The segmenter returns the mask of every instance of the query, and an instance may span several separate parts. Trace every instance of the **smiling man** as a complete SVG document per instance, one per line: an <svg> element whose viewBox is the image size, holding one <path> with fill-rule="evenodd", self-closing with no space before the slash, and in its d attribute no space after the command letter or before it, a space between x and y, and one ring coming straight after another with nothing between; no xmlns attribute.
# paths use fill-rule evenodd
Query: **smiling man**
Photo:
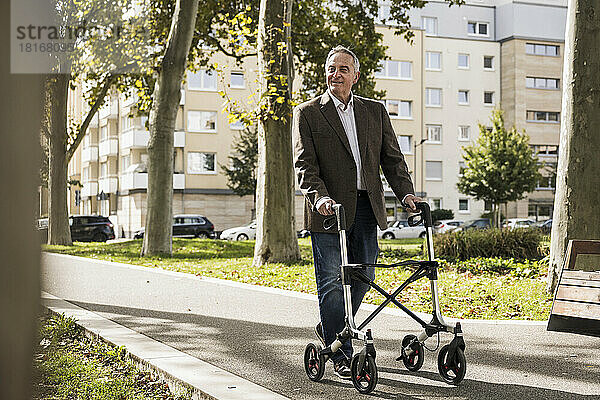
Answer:
<svg viewBox="0 0 600 400"><path fill-rule="evenodd" d="M415 196L412 182L386 109L380 102L354 95L351 90L360 77L360 63L355 54L345 47L337 46L329 52L325 64L325 72L328 90L320 96L296 107L294 111L293 129L295 168L300 188L305 198L304 227L311 232L312 245L321 321L314 330L325 346L329 346L345 327L343 291L339 277L341 260L339 238L334 228L327 230L323 225L324 220L333 213L332 206L340 202L346 211L348 259L350 263L376 263L378 253L377 228L385 229L387 225L383 187L379 172L380 167L396 196L412 211L416 211L414 203L422 200ZM349 361L352 356L352 347L350 339L332 358L335 374L344 379L350 379ZM360 282L352 281L352 310L356 313L369 286ZM373 279L375 271L370 267L365 273Z"/></svg>

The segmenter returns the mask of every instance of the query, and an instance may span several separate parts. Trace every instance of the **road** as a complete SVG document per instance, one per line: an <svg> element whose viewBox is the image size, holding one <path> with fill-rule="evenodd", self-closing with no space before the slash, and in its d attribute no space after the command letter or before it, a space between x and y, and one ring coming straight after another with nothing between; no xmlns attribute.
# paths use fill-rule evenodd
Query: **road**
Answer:
<svg viewBox="0 0 600 400"><path fill-rule="evenodd" d="M303 369L302 359L304 348L309 341L316 341L311 329L318 320L316 297L312 296L147 268L45 253L42 257L42 290L69 301L189 354L293 399L354 399L364 397L355 391L350 382L340 380L333 375L331 365L320 383L308 381ZM419 325L395 312L380 314L370 325L375 341L380 379L371 397L385 399L470 399L493 400L522 399L600 399L600 339L572 334L547 332L543 323L464 321L467 364L466 377L459 387L444 384L437 372L437 353L427 352L423 368L418 373L410 373L395 359L399 354L399 344L405 335L419 331ZM433 337L426 344L435 349L437 340ZM441 336L442 344L448 343L451 338L448 334ZM358 320L366 314L361 310Z"/></svg>

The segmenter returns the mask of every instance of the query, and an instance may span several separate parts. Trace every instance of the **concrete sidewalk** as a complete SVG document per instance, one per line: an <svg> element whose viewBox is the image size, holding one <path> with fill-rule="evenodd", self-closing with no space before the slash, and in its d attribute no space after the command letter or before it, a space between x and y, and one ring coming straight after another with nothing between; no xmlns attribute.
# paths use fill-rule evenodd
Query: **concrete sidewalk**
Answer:
<svg viewBox="0 0 600 400"><path fill-rule="evenodd" d="M329 366L322 383L311 383L304 374L302 360L304 348L309 341L315 341L311 330L318 319L317 303L314 296L147 268L45 253L42 260L42 286L45 291L185 354L176 357L196 358L260 386L272 396L282 396L294 399L354 399L360 396L349 382L336 379ZM446 385L437 373L437 355L427 352L423 368L418 373L410 373L394 359L399 355L399 345L404 335L419 331L418 325L398 312L391 310L377 317L370 325L374 335L380 379L373 397L388 399L480 399L491 400L526 399L600 399L600 339L545 331L545 323L498 321L492 322L464 321L467 364L467 375L459 388ZM215 398L223 399L234 398L232 388ZM428 347L435 349L437 340L434 336L427 342ZM451 338L447 335L441 337L441 344L447 343ZM183 365L189 375L197 368Z"/></svg>

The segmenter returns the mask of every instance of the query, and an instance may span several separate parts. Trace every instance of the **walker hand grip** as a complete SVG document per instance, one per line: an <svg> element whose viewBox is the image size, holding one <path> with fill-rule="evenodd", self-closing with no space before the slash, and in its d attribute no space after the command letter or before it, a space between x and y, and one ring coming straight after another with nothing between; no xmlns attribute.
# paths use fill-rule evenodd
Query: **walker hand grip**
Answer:
<svg viewBox="0 0 600 400"><path fill-rule="evenodd" d="M425 227L433 227L430 207L427 202L418 202L414 204L419 211L419 214L413 215L408 218L408 224L411 226L416 226L424 222Z"/></svg>
<svg viewBox="0 0 600 400"><path fill-rule="evenodd" d="M334 204L332 207L335 213L338 225L338 231L345 230L346 230L346 222L345 211L343 205L339 204Z"/></svg>

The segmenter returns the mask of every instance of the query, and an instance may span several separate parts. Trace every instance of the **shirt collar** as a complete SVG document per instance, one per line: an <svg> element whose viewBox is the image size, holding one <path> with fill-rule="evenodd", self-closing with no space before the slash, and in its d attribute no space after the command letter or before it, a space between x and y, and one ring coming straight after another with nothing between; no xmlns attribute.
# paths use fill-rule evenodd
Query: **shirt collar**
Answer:
<svg viewBox="0 0 600 400"><path fill-rule="evenodd" d="M349 108L353 108L353 95L351 91L350 94L350 98L347 106L332 93L330 89L326 89L329 95L333 101L336 108L340 109L344 112L348 111Z"/></svg>

